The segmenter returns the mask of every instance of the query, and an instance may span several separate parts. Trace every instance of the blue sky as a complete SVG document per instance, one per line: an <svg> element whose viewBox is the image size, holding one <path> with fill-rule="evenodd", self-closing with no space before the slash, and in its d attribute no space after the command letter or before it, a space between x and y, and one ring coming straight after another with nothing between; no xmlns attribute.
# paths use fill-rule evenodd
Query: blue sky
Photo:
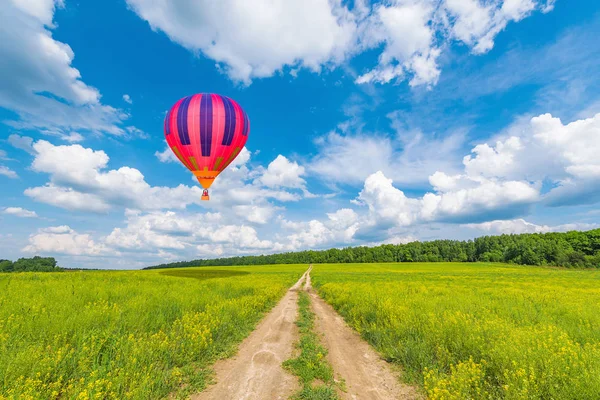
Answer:
<svg viewBox="0 0 600 400"><path fill-rule="evenodd" d="M446 238L463 239L489 234L559 231L600 227L600 91L600 6L596 1L498 0L398 0L382 2L325 0L285 1L169 1L127 0L96 2L10 0L1 4L0 64L0 257L12 259L38 254L55 256L64 267L137 268L165 261ZM211 187L211 202L200 202L200 190L189 171L173 160L162 133L164 113L180 98L198 92L215 92L236 99L251 117L251 132L244 152Z"/></svg>

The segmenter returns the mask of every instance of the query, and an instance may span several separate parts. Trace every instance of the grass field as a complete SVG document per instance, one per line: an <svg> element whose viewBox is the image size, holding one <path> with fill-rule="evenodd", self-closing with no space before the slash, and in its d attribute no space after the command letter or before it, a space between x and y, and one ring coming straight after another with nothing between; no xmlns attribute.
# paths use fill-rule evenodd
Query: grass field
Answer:
<svg viewBox="0 0 600 400"><path fill-rule="evenodd" d="M321 296L327 301L388 360L402 366L408 381L423 385L429 399L600 399L600 271L511 266L494 264L422 263L401 264L357 264L315 265L312 272L313 282Z"/></svg>
<svg viewBox="0 0 600 400"><path fill-rule="evenodd" d="M355 264L315 265L311 273L313 284L324 298L387 359L403 368L407 382L420 384L430 399L599 399L600 382L600 271L529 267L476 263L408 263L404 264ZM105 272L24 273L0 274L0 398L49 399L155 399L174 394L180 397L201 390L210 378L210 367L217 358L228 355L307 268L304 264L242 267L212 267L143 271ZM327 349L319 349L311 333L311 315L302 296L300 322L304 342L300 343L305 356L285 364L300 375L315 368L313 356L320 360Z"/></svg>
<svg viewBox="0 0 600 400"><path fill-rule="evenodd" d="M0 274L0 398L47 399L146 399L163 398L171 393L182 395L199 390L205 385L209 375L208 367L216 358L229 353L253 328L265 311L269 310L304 271L307 267L286 265L242 268L203 268L159 271L34 273Z"/></svg>
<svg viewBox="0 0 600 400"><path fill-rule="evenodd" d="M300 292L298 302L299 308L297 324L299 328L300 338L296 346L299 351L297 357L287 360L282 365L299 378L303 388L293 398L296 400L335 400L339 398L336 393L335 389L334 372L332 368L326 360L327 351L320 343L319 335L314 331L314 315L310 308L310 302L309 295L305 292Z"/></svg>

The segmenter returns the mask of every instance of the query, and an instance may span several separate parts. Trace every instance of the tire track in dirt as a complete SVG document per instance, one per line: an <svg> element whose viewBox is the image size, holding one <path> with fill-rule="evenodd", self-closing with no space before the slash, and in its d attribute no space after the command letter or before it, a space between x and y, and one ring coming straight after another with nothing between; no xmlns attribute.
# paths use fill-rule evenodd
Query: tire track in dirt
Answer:
<svg viewBox="0 0 600 400"><path fill-rule="evenodd" d="M192 396L192 400L243 400L266 399L286 400L300 388L297 378L286 371L282 367L282 362L291 357L293 350L293 345L299 338L298 328L295 323L298 312L297 298L299 289L308 274L307 270L293 287L289 289L280 302L263 319L256 328L240 345L237 355L228 359L217 361L214 366L216 374L216 384L208 387L205 391Z"/></svg>
<svg viewBox="0 0 600 400"><path fill-rule="evenodd" d="M345 400L363 400L420 399L421 397L414 387L401 384L397 376L392 371L388 363L383 360L372 347L361 338L359 334L349 327L342 318L332 307L319 297L311 285L310 272L311 268L309 268L303 289L309 292L311 299L311 306L315 316L315 328L322 337L322 342L328 351L327 359L332 366L336 377L340 377L345 383L345 392L339 391L340 397Z"/></svg>

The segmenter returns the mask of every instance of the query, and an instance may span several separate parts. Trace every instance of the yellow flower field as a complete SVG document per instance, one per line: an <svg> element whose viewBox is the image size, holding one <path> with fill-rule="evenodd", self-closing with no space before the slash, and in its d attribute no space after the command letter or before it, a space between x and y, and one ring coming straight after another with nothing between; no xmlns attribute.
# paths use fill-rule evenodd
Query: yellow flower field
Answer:
<svg viewBox="0 0 600 400"><path fill-rule="evenodd" d="M421 384L429 399L600 399L600 270L571 270L478 263L408 263L403 264L355 264L315 265L312 272L313 284L327 301L388 360L403 367L407 381Z"/></svg>
<svg viewBox="0 0 600 400"><path fill-rule="evenodd" d="M231 353L240 341L251 332L257 322L301 275L307 266L268 266L239 268L194 268L166 270L109 272L91 271L81 272L0 274L0 399L140 399L163 398L172 393L180 397L203 388L210 376L210 365L218 358Z"/></svg>

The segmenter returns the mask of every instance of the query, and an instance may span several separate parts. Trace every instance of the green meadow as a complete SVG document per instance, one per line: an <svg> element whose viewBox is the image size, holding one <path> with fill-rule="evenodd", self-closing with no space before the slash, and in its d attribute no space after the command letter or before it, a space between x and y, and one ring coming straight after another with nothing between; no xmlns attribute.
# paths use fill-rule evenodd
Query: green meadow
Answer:
<svg viewBox="0 0 600 400"><path fill-rule="evenodd" d="M179 397L201 390L210 378L210 366L216 359L231 354L241 340L249 334L260 319L280 298L305 270L307 266L266 266L239 268L198 268L143 271L106 272L94 271L0 274L0 399L155 399L174 394Z"/></svg>
<svg viewBox="0 0 600 400"><path fill-rule="evenodd" d="M311 274L314 288L387 360L399 366L405 381L419 386L428 399L595 399L600 391L600 271L518 266L486 263L383 263L379 264L315 264ZM0 399L134 399L181 398L203 389L212 378L211 365L218 359L232 355L239 344L306 269L307 265L236 266L117 272L92 271L0 274ZM319 371L331 371L319 364L328 349L321 349L310 329L311 319L305 299L301 298L299 355L285 366L301 376L311 391L310 379L330 383Z"/></svg>
<svg viewBox="0 0 600 400"><path fill-rule="evenodd" d="M345 319L357 331L389 361L403 367L405 381L420 384L429 399L600 399L600 270L576 270L481 263L383 263L379 264L347 264L315 265L312 272L313 284L324 299L331 304Z"/></svg>

